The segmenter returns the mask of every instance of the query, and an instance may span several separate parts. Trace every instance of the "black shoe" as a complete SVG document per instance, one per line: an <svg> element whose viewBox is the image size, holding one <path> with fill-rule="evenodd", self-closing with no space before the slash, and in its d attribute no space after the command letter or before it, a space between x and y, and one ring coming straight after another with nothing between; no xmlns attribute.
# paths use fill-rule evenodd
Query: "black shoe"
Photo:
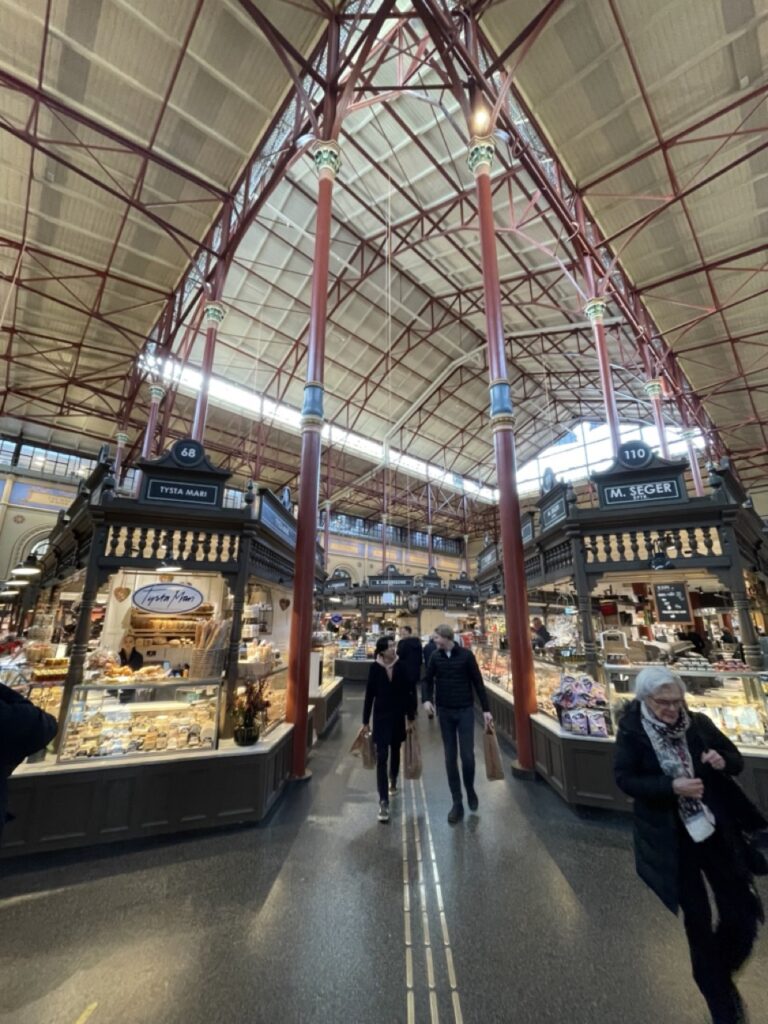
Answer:
<svg viewBox="0 0 768 1024"><path fill-rule="evenodd" d="M382 823L388 823L390 819L389 803L385 801L380 801L379 806L378 821Z"/></svg>
<svg viewBox="0 0 768 1024"><path fill-rule="evenodd" d="M467 801L470 811L475 812L478 810L479 802L476 792L473 790L467 793Z"/></svg>
<svg viewBox="0 0 768 1024"><path fill-rule="evenodd" d="M389 783L388 791L391 797L397 793L397 779L391 779Z"/></svg>
<svg viewBox="0 0 768 1024"><path fill-rule="evenodd" d="M454 824L463 819L464 815L464 810L462 802L455 802L448 814L447 819L450 824Z"/></svg>

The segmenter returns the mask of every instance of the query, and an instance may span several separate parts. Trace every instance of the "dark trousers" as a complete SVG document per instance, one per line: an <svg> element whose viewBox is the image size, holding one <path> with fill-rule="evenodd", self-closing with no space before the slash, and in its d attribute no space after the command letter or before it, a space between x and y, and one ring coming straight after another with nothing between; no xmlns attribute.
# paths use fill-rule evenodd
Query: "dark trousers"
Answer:
<svg viewBox="0 0 768 1024"><path fill-rule="evenodd" d="M400 764L400 752L401 742L387 744L377 744L377 786L380 801L388 802L389 798L388 789L388 779L396 781L398 777ZM389 776L387 769L388 758L389 760Z"/></svg>
<svg viewBox="0 0 768 1024"><path fill-rule="evenodd" d="M444 747L446 770L451 794L455 803L462 803L462 792L456 754L460 755L464 785L468 794L474 791L475 762L474 749L474 710L471 705L465 708L455 709L438 708L438 716Z"/></svg>
<svg viewBox="0 0 768 1024"><path fill-rule="evenodd" d="M739 1015L740 1000L731 977L745 962L750 954L757 934L760 904L749 877L737 867L733 855L720 829L703 843L694 843L682 827L680 833L680 884L679 899L690 949L693 977L707 1002L714 1024L735 1024L742 1019ZM712 909L704 878L711 888L718 915L718 925L713 929Z"/></svg>

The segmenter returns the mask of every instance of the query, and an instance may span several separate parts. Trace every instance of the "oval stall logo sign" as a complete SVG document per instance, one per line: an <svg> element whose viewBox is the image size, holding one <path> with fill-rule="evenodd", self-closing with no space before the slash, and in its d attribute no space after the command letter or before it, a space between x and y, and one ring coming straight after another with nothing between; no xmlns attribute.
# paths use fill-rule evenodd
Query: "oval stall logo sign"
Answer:
<svg viewBox="0 0 768 1024"><path fill-rule="evenodd" d="M151 584L142 587L135 591L132 597L132 602L135 607L143 611L158 614L176 614L195 611L203 602L203 594L197 589L187 584Z"/></svg>

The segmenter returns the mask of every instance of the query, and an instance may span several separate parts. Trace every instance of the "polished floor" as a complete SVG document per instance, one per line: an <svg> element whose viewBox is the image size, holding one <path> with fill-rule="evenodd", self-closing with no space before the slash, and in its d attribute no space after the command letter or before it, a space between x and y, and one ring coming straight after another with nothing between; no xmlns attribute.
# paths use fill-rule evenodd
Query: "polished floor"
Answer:
<svg viewBox="0 0 768 1024"><path fill-rule="evenodd" d="M625 818L573 812L543 783L478 781L480 809L455 828L447 824L448 799L437 723L419 720L426 764L422 781L407 783L394 801L391 824L377 823L373 775L346 753L359 723L361 695L348 693L340 724L312 752L313 781L290 789L266 825L179 839L0 863L0 1024L390 1024L705 1024L709 1017L690 977L682 926L634 876L630 831ZM768 1021L768 933L763 936L741 982L754 1024Z"/></svg>

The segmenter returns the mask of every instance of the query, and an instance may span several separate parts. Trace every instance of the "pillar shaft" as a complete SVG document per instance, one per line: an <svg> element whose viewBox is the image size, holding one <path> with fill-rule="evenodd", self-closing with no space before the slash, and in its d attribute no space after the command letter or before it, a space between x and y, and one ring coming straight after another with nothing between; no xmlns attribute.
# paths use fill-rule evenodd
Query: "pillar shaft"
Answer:
<svg viewBox="0 0 768 1024"><path fill-rule="evenodd" d="M613 386L611 370L603 321L606 305L605 301L599 298L592 298L585 308L586 315L592 323L595 346L597 356L607 422L614 456L618 453L618 449L621 442L620 435L619 418Z"/></svg>
<svg viewBox="0 0 768 1024"><path fill-rule="evenodd" d="M333 182L340 163L338 147L332 142L321 142L315 145L313 155L319 176L310 317L307 354L307 372L302 413L302 433L296 555L289 648L287 700L287 718L294 726L292 772L295 778L305 778L309 679L320 474L321 434L323 423L324 348L325 344Z"/></svg>
<svg viewBox="0 0 768 1024"><path fill-rule="evenodd" d="M382 517L382 573L386 573L388 551L387 538L387 524L388 522L386 513Z"/></svg>
<svg viewBox="0 0 768 1024"><path fill-rule="evenodd" d="M690 429L683 430L683 436L686 441L688 456L695 493L697 497L703 497L705 494L703 482L697 454L693 441L696 432Z"/></svg>
<svg viewBox="0 0 768 1024"><path fill-rule="evenodd" d="M153 457L156 431L159 413L159 406L165 392L161 385L153 384L149 387L150 405L142 446L141 457L147 459ZM134 485L134 492L137 496L141 493L142 474L140 470L136 473Z"/></svg>
<svg viewBox="0 0 768 1024"><path fill-rule="evenodd" d="M207 302L204 310L203 321L206 331L201 373L200 389L197 396L191 436L195 440L202 442L204 437L208 406L210 385L218 328L224 318L225 312L223 305L217 301Z"/></svg>
<svg viewBox="0 0 768 1024"><path fill-rule="evenodd" d="M326 502L325 507L324 538L323 544L324 552L324 567L327 573L329 566L330 532L331 506L331 502Z"/></svg>
<svg viewBox="0 0 768 1024"><path fill-rule="evenodd" d="M116 487L119 486L122 464L128 439L128 434L123 431L120 431L115 434L116 445L113 474L114 473Z"/></svg>
<svg viewBox="0 0 768 1024"><path fill-rule="evenodd" d="M431 572L434 566L434 557L433 534L433 527L429 524L427 528L428 538L428 568Z"/></svg>
<svg viewBox="0 0 768 1024"><path fill-rule="evenodd" d="M482 261L490 387L491 420L498 483L505 598L505 615L511 662L519 767L532 772L534 765L530 717L536 710L534 673L528 621L528 606L521 532L521 521L516 479L514 423L507 369L490 178L490 169L494 151L492 138L472 139L468 162L476 180Z"/></svg>

